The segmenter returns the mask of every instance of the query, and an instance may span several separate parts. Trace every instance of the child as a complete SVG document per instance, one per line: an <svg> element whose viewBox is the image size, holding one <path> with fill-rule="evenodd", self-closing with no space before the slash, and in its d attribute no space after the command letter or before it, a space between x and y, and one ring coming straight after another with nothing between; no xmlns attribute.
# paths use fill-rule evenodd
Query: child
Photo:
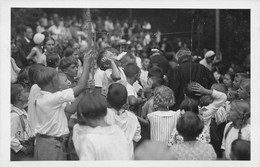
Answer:
<svg viewBox="0 0 260 167"><path fill-rule="evenodd" d="M140 79L142 86L145 87L147 83L148 77L148 70L150 69L148 69L150 61L150 59L148 58L143 58L142 61L142 66L141 70Z"/></svg>
<svg viewBox="0 0 260 167"><path fill-rule="evenodd" d="M106 122L111 125L116 124L125 134L127 138L130 147L133 153L134 149L133 144L134 142L134 146L141 138L141 134L140 136L141 131L141 127L135 114L129 111L122 109L123 105L127 103L127 92L126 87L119 83L114 83L109 86L107 100L110 105L111 108L107 108L107 114L105 118Z"/></svg>
<svg viewBox="0 0 260 167"><path fill-rule="evenodd" d="M231 147L231 151L230 156L231 160L250 160L250 141L238 139L237 139L233 141Z"/></svg>
<svg viewBox="0 0 260 167"><path fill-rule="evenodd" d="M244 73L236 73L235 76L233 83L233 87L236 89L238 89L241 81L244 79L247 79L248 78L248 74Z"/></svg>
<svg viewBox="0 0 260 167"><path fill-rule="evenodd" d="M130 160L132 155L132 151L129 146L127 139L123 131L119 129L118 125L109 125L104 119L107 113L106 101L102 95L98 93L94 92L91 94L87 92L84 97L79 101L77 109L78 119L78 124L75 125L73 129L73 142L80 161L81 160Z"/></svg>
<svg viewBox="0 0 260 167"><path fill-rule="evenodd" d="M99 55L97 59L97 64L100 69L104 71L105 71L103 78L102 89L102 94L107 97L107 93L109 85L115 82L119 82L123 84L127 83L126 82L126 77L122 68L118 66L116 59L117 54L117 50L116 50L113 48L107 48L99 53Z"/></svg>
<svg viewBox="0 0 260 167"><path fill-rule="evenodd" d="M230 121L226 126L224 130L224 134L221 147L224 151L223 152L223 158L226 159L230 159L231 145L234 140L237 139L249 140L250 142L250 125L247 121L250 116L250 106L246 101L242 100L235 100L231 102L231 109L227 116L228 120Z"/></svg>
<svg viewBox="0 0 260 167"><path fill-rule="evenodd" d="M29 83L29 77L28 75L30 66L28 66L23 68L22 68L19 73L17 78L17 82L23 86L28 92L30 88Z"/></svg>
<svg viewBox="0 0 260 167"><path fill-rule="evenodd" d="M137 112L136 109L137 106L145 102L146 100L147 99L139 98L135 89L133 86L133 85L140 77L140 70L138 66L135 63L131 62L125 66L124 72L127 80L126 86L128 97L128 103L132 109L133 111ZM139 117L139 114L138 115Z"/></svg>
<svg viewBox="0 0 260 167"><path fill-rule="evenodd" d="M55 68L57 71L58 73L58 68L60 64L61 58L60 60L60 56L56 53L50 53L47 58L46 63L47 61L47 66L50 67Z"/></svg>
<svg viewBox="0 0 260 167"><path fill-rule="evenodd" d="M153 112L147 115L148 119L150 123L150 128L151 140L163 142L163 143L167 144L171 133L176 126L177 121L178 117L177 113L169 109L168 107L174 105L175 101L174 95L172 90L169 87L165 86L160 86L155 89L154 98L154 111L156 112Z"/></svg>
<svg viewBox="0 0 260 167"><path fill-rule="evenodd" d="M27 113L24 109L24 107L27 103L28 101L28 94L22 85L18 84L12 84L11 87L11 139L11 161L29 160L33 160L33 147L29 147L29 145L24 145L25 141L30 141L28 140L32 137L32 133L28 123L28 117ZM33 146L33 142L31 142L31 146Z"/></svg>
<svg viewBox="0 0 260 167"><path fill-rule="evenodd" d="M78 81L77 77L78 71L78 64L77 59L73 58L75 57L70 56L68 57L63 57L60 62L60 66L59 67L61 71L65 73L68 79L74 86L76 85Z"/></svg>
<svg viewBox="0 0 260 167"><path fill-rule="evenodd" d="M250 79L245 79L241 81L239 86L238 91L237 89L239 99L242 99L250 103Z"/></svg>
<svg viewBox="0 0 260 167"><path fill-rule="evenodd" d="M41 64L42 64L46 66L47 65L46 60L46 55L43 54L42 51L43 42L45 38L44 34L38 33L34 35L33 40L36 45L36 46L32 48L31 52L29 54L26 59L28 60L32 59L34 63Z"/></svg>
<svg viewBox="0 0 260 167"><path fill-rule="evenodd" d="M203 123L199 117L193 112L188 111L178 119L177 125L177 129L179 133L183 136L184 140L183 144L178 144L172 145L170 149L174 154L178 160L216 160L216 154L212 146L209 144L198 141L196 139L202 131L204 126Z"/></svg>
<svg viewBox="0 0 260 167"><path fill-rule="evenodd" d="M35 126L36 140L34 156L35 160L65 160L65 140L69 133L68 122L64 111L67 102L72 102L85 88L87 84L88 80L90 63L92 62L93 58L93 52L91 51L85 54L83 69L83 74L75 87L67 89L60 91L60 85L57 71L53 68L49 67L43 67L39 69L38 74L35 78L35 83L40 87L40 91L34 95L34 99L31 99L34 104L33 112L32 114L35 119Z"/></svg>
<svg viewBox="0 0 260 167"><path fill-rule="evenodd" d="M226 72L228 73L225 73L224 77L223 82L227 87L228 88L232 88L233 86L233 82L235 77L235 73L231 72Z"/></svg>

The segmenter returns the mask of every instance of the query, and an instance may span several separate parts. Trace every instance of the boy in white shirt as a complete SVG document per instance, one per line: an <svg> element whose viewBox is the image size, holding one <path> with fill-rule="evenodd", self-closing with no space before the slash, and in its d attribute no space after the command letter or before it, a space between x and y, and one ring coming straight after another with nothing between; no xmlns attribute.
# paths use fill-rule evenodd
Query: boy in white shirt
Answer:
<svg viewBox="0 0 260 167"><path fill-rule="evenodd" d="M47 67L43 67L39 69L38 74L35 78L35 83L39 86L40 90L35 94L33 99L34 105L34 112L32 114L36 120L35 123L35 127L36 139L34 157L35 160L65 160L65 138L69 135L68 122L65 113L66 102L73 102L75 98L84 90L87 84L89 76L89 68L93 58L92 52L90 51L85 55L83 67L83 71L82 75L77 84L74 88L71 88L60 91L60 85L57 71L53 68Z"/></svg>

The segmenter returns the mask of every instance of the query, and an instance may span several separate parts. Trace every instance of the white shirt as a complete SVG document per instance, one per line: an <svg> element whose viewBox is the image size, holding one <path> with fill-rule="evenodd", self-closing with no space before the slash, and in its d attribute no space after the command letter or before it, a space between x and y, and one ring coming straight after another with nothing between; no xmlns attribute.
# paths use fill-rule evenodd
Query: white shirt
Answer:
<svg viewBox="0 0 260 167"><path fill-rule="evenodd" d="M104 75L105 71L103 71L99 68L98 68L95 73L94 76L95 83L95 87L102 87L104 78Z"/></svg>
<svg viewBox="0 0 260 167"><path fill-rule="evenodd" d="M112 108L108 108L107 110L107 114L105 118L105 120L108 124L113 125L117 125L124 133L125 134L129 144L129 146L133 152L134 150L133 145L133 141L138 142L141 138L141 127L136 116L136 115L129 111L125 110L122 109L118 111L119 113L119 115L117 115L117 111L116 110Z"/></svg>
<svg viewBox="0 0 260 167"><path fill-rule="evenodd" d="M34 50L36 54L32 59L35 63L42 64L46 66L47 66L46 57L46 55L41 52L38 47L33 47L32 50Z"/></svg>
<svg viewBox="0 0 260 167"><path fill-rule="evenodd" d="M102 88L102 94L106 96L108 91L108 87L113 83L120 83L124 85L125 86L126 86L127 80L124 72L122 68L120 67L118 67L119 71L120 71L120 75L121 79L115 82L111 77L112 73L112 69L107 69L104 74L104 76Z"/></svg>
<svg viewBox="0 0 260 167"><path fill-rule="evenodd" d="M128 96L134 96L135 98L139 98L138 97L137 93L135 89L131 84L127 83L126 86Z"/></svg>
<svg viewBox="0 0 260 167"><path fill-rule="evenodd" d="M179 117L179 113L178 113L171 110L167 111L156 111L149 114L147 116L150 123L150 128L151 140L159 141L164 143L167 145L172 131L173 131L176 126L178 117Z"/></svg>
<svg viewBox="0 0 260 167"><path fill-rule="evenodd" d="M130 160L131 158L131 151L128 144L127 140L122 130L121 131L117 125L113 125L105 127L101 127L99 126L94 128L87 126L82 126L78 124L76 124L73 129L73 141L79 160Z"/></svg>
<svg viewBox="0 0 260 167"><path fill-rule="evenodd" d="M238 139L238 135L239 129L237 129L233 127L231 128L226 137L225 139L225 135L228 128L232 122L228 122L230 123L226 124L223 135L223 137L221 149L224 149L225 151L225 157L228 159L230 159L231 146L232 142L236 139ZM248 123L246 126L241 129L241 139L245 140L249 140L250 142L250 126Z"/></svg>
<svg viewBox="0 0 260 167"><path fill-rule="evenodd" d="M44 91L40 91L36 96L35 94L35 106L34 110L36 121L36 125L35 129L36 133L43 134L45 135L58 137L69 133L68 124L68 123L64 110L66 106L66 102L73 102L75 98L73 90L71 88L60 91L53 93L48 92Z"/></svg>
<svg viewBox="0 0 260 167"><path fill-rule="evenodd" d="M143 87L146 87L148 78L148 71L146 70L141 69L140 80L142 84Z"/></svg>
<svg viewBox="0 0 260 167"><path fill-rule="evenodd" d="M225 101L227 102L223 104L218 110L215 114L215 116L214 114L215 120L217 124L218 125L222 123L227 121L227 114L230 110L230 103L229 101Z"/></svg>
<svg viewBox="0 0 260 167"><path fill-rule="evenodd" d="M32 137L31 129L29 127L28 121L27 114L25 110L22 110L12 105L11 108L11 148L16 152L17 152L23 147L20 142L21 141L25 141L29 139L29 137ZM24 122L25 126L25 131L23 130L22 123L21 124L20 116L21 116Z"/></svg>

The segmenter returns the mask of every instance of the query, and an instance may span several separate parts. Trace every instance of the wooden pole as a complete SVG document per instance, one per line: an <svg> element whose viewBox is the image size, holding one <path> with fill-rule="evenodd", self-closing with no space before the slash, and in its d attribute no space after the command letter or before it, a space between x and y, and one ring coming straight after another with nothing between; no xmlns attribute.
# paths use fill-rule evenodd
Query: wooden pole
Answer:
<svg viewBox="0 0 260 167"><path fill-rule="evenodd" d="M219 58L220 48L220 25L219 12L220 14L219 9L216 9L216 45L215 45L217 60Z"/></svg>

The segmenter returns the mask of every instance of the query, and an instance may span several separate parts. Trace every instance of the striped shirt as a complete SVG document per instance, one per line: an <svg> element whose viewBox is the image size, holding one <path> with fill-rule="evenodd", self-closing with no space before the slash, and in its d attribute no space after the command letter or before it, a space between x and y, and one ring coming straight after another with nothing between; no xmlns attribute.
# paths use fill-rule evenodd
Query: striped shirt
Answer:
<svg viewBox="0 0 260 167"><path fill-rule="evenodd" d="M168 111L159 111L153 112L147 115L148 119L150 123L150 130L151 140L163 142L167 145L168 141L170 137L171 132L175 129L177 122L178 117L179 114L176 112L170 110Z"/></svg>

